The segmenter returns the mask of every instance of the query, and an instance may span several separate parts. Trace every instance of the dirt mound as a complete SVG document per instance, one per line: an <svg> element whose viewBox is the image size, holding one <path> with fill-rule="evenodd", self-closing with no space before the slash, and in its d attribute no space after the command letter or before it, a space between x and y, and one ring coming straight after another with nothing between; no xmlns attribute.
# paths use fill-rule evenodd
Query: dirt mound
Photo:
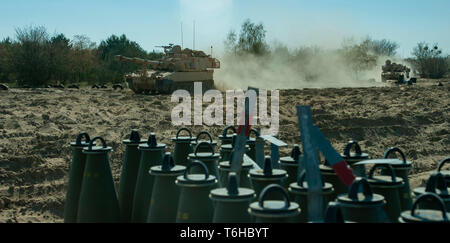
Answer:
<svg viewBox="0 0 450 243"><path fill-rule="evenodd" d="M11 89L0 94L0 168L0 222L62 222L67 179L71 157L71 150L69 146L79 132L86 131L92 136L103 136L114 151L109 155L116 185L119 180L121 164L124 148L121 144L121 140L126 138L132 129L139 129L141 136L146 137L152 132L156 133L159 141L168 144L167 151L173 150L170 138L174 136L178 128L171 125L171 110L176 104L170 102L170 96L153 96L135 95L129 90L117 91L83 88L79 90ZM359 140L364 151L374 158L381 157L387 147L396 146L402 149L415 165L411 175L413 188L422 184L429 171L435 169L439 161L450 154L450 138L449 134L450 108L449 98L450 86L447 81L442 88L435 85L393 87L286 90L280 91L280 139L290 144L300 143L295 105L311 105L315 122L338 150L342 151L348 140ZM195 134L205 129L217 137L225 126L204 127L191 126ZM289 149L282 150L282 155L287 155Z"/></svg>

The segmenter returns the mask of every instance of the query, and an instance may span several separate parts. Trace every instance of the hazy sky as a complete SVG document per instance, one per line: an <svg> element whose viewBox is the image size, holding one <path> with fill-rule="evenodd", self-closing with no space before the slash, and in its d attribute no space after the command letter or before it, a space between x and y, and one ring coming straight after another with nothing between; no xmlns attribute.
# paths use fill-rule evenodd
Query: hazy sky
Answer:
<svg viewBox="0 0 450 243"><path fill-rule="evenodd" d="M184 47L193 48L193 21L196 21L196 47L209 53L210 45L214 46L216 52L222 50L223 42L229 30L233 29L238 31L243 21L248 18L257 23L262 22L267 30L267 39L269 43L276 41L284 43L290 47L296 47L302 45L316 45L329 48L340 47L344 38L352 37L358 40L368 35L376 39L386 38L398 42L401 47L398 53L403 56L409 56L413 47L419 42L439 43L446 53L450 53L450 0L376 0L307 0L146 0L76 0L0 0L0 38L15 36L15 28L33 25L44 25L51 34L61 32L70 38L78 34L86 35L98 43L112 34L125 34L132 40L136 41L145 49L149 51L156 49L155 46L170 43L181 44L181 23L183 23L184 37Z"/></svg>

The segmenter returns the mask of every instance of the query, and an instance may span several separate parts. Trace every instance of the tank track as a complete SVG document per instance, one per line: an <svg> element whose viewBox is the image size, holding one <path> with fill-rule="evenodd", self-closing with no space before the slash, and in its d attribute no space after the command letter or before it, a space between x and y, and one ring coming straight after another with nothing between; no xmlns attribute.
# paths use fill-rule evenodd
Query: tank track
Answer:
<svg viewBox="0 0 450 243"><path fill-rule="evenodd" d="M159 89L157 90L143 90L135 89L132 83L133 82L128 82L128 87L132 90L137 94L144 94L148 95L157 94L166 94L171 95L174 91L179 90L186 90L192 95L194 95L194 83L196 82L178 82L175 84L170 85L170 87L157 88ZM215 88L214 81L215 80L207 80L203 81L199 81L197 82L202 82L202 90L204 94L207 91Z"/></svg>

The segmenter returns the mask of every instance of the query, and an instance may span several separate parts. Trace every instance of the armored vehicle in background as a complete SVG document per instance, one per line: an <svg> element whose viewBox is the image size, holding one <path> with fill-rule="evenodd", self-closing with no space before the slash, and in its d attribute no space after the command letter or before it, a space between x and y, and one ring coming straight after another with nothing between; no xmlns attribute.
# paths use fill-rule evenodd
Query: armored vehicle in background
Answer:
<svg viewBox="0 0 450 243"><path fill-rule="evenodd" d="M385 64L385 65L382 66L382 71L381 78L382 82L403 83L408 79L409 79L410 71L412 70L406 66L401 64L393 63L389 60L387 60Z"/></svg>
<svg viewBox="0 0 450 243"><path fill-rule="evenodd" d="M116 61L133 63L143 65L141 72L126 74L125 77L128 87L138 94L143 93L158 93L169 94L178 89L183 89L193 93L195 82L201 82L203 91L209 90L214 88L214 81L213 77L214 69L220 68L220 62L216 59L206 54L202 51L198 51L187 49L182 50L180 45L172 45L167 46L163 46L165 55L158 61L136 58L125 57L119 55L115 57Z"/></svg>

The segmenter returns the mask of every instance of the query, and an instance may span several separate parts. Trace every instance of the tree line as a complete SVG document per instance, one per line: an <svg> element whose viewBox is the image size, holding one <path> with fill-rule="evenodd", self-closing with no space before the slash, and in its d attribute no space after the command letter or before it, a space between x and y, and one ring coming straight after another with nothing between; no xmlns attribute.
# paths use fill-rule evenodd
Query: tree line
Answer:
<svg viewBox="0 0 450 243"><path fill-rule="evenodd" d="M77 35L70 39L60 32L51 36L43 26L29 26L16 29L15 39L9 37L0 41L0 82L15 83L19 86L27 85L37 87L47 84L100 83L118 83L123 81L123 74L141 69L140 65L129 63L119 63L114 60L114 55L121 55L151 59L156 59L162 57L162 52L147 52L137 43L128 39L125 35L118 36L112 35L98 44L92 42L86 35ZM277 58L288 63L294 63L301 69L308 65L314 56L325 51L318 47L301 47L294 50L290 50L282 44L271 46L266 42L266 31L262 23L257 24L252 22L248 19L242 24L240 32L230 31L225 42L226 55L239 56L249 55L266 58ZM399 46L397 43L386 39L374 40L369 37L359 42L346 40L340 49L334 51L357 76L359 72L373 69L377 64L378 57L394 57ZM414 49L412 53L413 57L405 60L410 64L421 78L441 78L449 73L450 58L436 45L430 45L421 41ZM309 77L314 80L314 72Z"/></svg>
<svg viewBox="0 0 450 243"><path fill-rule="evenodd" d="M147 52L137 43L128 39L125 35L118 36L112 35L98 45L90 40L86 35L77 35L70 39L61 33L50 36L44 26L17 28L14 40L10 37L3 39L0 43L0 82L15 83L19 86L27 85L34 87L39 87L46 84L103 83L122 83L124 74L138 70L141 66L130 63L119 63L113 60L115 55L121 55L151 59L157 59L163 55L159 52Z"/></svg>

